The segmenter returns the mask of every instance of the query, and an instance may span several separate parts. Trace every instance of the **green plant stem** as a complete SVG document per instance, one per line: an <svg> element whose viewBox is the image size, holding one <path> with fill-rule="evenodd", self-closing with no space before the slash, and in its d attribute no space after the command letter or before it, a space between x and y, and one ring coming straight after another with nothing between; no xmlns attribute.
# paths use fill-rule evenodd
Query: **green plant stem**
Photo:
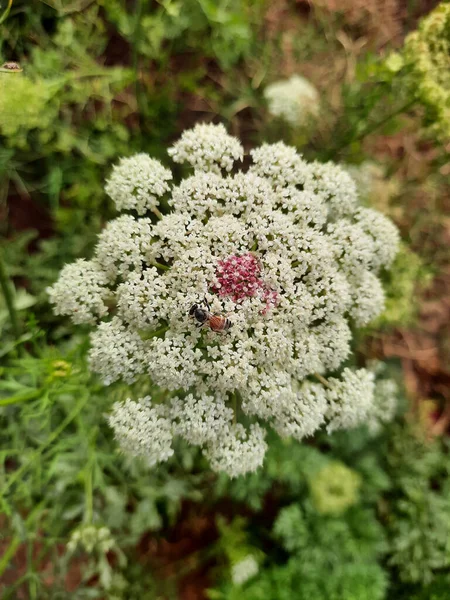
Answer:
<svg viewBox="0 0 450 600"><path fill-rule="evenodd" d="M149 262L150 265L156 267L157 269L166 270L170 270L170 267L162 264L155 261L151 262Z"/></svg>
<svg viewBox="0 0 450 600"><path fill-rule="evenodd" d="M0 560L0 575L2 575L4 571L14 556L21 542L20 537L16 535L12 540L9 546L3 554Z"/></svg>
<svg viewBox="0 0 450 600"><path fill-rule="evenodd" d="M43 392L44 390L36 389L11 396L6 398L0 399L0 407L6 406L35 399L39 397Z"/></svg>
<svg viewBox="0 0 450 600"><path fill-rule="evenodd" d="M22 477L23 474L32 464L61 434L64 430L78 414L82 409L86 403L90 395L86 395L81 397L77 404L60 425L49 437L31 456L31 457L16 470L9 479L1 491L1 495L5 496L6 493L18 479Z"/></svg>
<svg viewBox="0 0 450 600"><path fill-rule="evenodd" d="M327 379L321 375L317 373L312 374L326 387L329 388L331 388L331 386Z"/></svg>
<svg viewBox="0 0 450 600"><path fill-rule="evenodd" d="M86 477L85 484L85 494L86 504L85 521L90 524L92 523L93 519L93 473L92 466L93 465L89 464L88 472ZM89 462L92 463L91 459Z"/></svg>
<svg viewBox="0 0 450 600"><path fill-rule="evenodd" d="M415 98L407 102L398 109L378 121L367 127L358 135L356 137L352 138L342 145L334 148L329 151L326 156L326 160L333 159L336 153L340 152L345 149L350 145L355 142L362 141L366 137L371 134L397 116L412 107L416 102Z"/></svg>
<svg viewBox="0 0 450 600"><path fill-rule="evenodd" d="M141 21L144 4L144 0L136 0L134 7L135 9L135 22L133 34L132 51L132 65L134 73L135 82L135 94L138 111L138 115L141 132L143 128L143 119L145 112L145 98L140 79L139 68L139 51L138 51L141 33Z"/></svg>
<svg viewBox="0 0 450 600"><path fill-rule="evenodd" d="M0 24L1 24L5 21L9 14L10 10L12 6L13 0L9 0L7 6L5 10L0 17Z"/></svg>
<svg viewBox="0 0 450 600"><path fill-rule="evenodd" d="M15 535L12 540L9 546L3 554L0 560L0 578L14 556L22 540L19 535ZM28 516L25 521L25 525L29 525L33 521L35 517L40 511L45 504L47 500L43 500L34 508Z"/></svg>
<svg viewBox="0 0 450 600"><path fill-rule="evenodd" d="M395 111L389 115L377 122L372 125L367 127L356 137L356 141L359 141L368 135L369 135L381 127L388 122L393 118L404 112L410 108L417 102L415 98L412 100L410 100Z"/></svg>
<svg viewBox="0 0 450 600"><path fill-rule="evenodd" d="M233 415L233 422L236 426L237 420L237 397L236 393L233 393L232 397Z"/></svg>
<svg viewBox="0 0 450 600"><path fill-rule="evenodd" d="M6 267L0 250L0 284L5 300L6 305L10 316L11 323L15 338L18 340L20 336L20 332L18 323L17 314L14 305L13 295L11 292L12 283L9 278L7 274Z"/></svg>

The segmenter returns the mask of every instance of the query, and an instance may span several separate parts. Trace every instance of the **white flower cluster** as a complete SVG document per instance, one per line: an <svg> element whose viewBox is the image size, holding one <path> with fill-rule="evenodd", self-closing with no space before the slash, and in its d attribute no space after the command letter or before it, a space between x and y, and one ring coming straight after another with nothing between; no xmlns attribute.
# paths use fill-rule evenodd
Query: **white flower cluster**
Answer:
<svg viewBox="0 0 450 600"><path fill-rule="evenodd" d="M302 439L324 425L330 430L356 425L368 419L375 399L373 373L345 369L342 378L333 378L325 385L322 375L337 371L350 354L351 324L364 325L383 310L384 295L378 275L393 262L398 242L398 232L387 217L359 205L355 185L347 173L334 164L306 163L293 149L281 143L262 146L252 151L253 164L248 170L229 174L234 160L242 158L242 146L220 126L200 125L185 134L169 153L178 161L189 161L195 170L169 191L169 213L136 218L125 214L109 223L99 237L93 260L65 267L49 294L58 314L70 314L75 322L99 322L91 337L90 366L107 384L120 380L132 382L141 376L150 377L154 385L166 391L166 404L155 404L148 398L115 406L111 422L121 446L132 454L145 457L151 464L167 459L172 453L171 441L175 435L202 447L213 468L236 476L256 469L263 461L266 446L261 420L269 424L281 435ZM133 202L135 188L130 184L129 203ZM109 180L114 182L120 163ZM157 188L153 178L148 188ZM148 189L140 179L139 189Z"/></svg>
<svg viewBox="0 0 450 600"><path fill-rule="evenodd" d="M345 368L340 379L328 378L329 387L326 392L328 403L328 412L329 422L326 429L330 432L339 429L343 429L352 428L365 421L370 414L374 403L375 383L375 378L374 373L365 369L360 369L355 371Z"/></svg>
<svg viewBox="0 0 450 600"><path fill-rule="evenodd" d="M181 138L168 152L175 162L180 163L188 163L200 171L220 173L220 169L231 171L235 161L243 159L243 149L241 144L238 139L230 136L222 124L216 125L198 124L191 130L184 132Z"/></svg>
<svg viewBox="0 0 450 600"><path fill-rule="evenodd" d="M119 163L114 169L110 178L106 183L105 190L114 202L117 210L135 210L140 215L145 214L148 210L153 211L159 203L158 199L170 190L168 183L172 178L172 173L157 160L152 158L146 154L142 153L128 158L122 158Z"/></svg>
<svg viewBox="0 0 450 600"><path fill-rule="evenodd" d="M319 94L316 88L306 79L298 75L293 75L288 79L275 82L267 86L264 91L265 96L270 114L283 120L293 127L305 125L310 118L317 116L319 109Z"/></svg>
<svg viewBox="0 0 450 600"><path fill-rule="evenodd" d="M172 442L172 427L171 422L167 417L167 407L159 405L152 406L150 397L145 397L136 402L128 399L123 403L116 403L113 408L113 412L109 418L109 422L122 449L133 456L143 457L150 466L167 459L173 455Z"/></svg>
<svg viewBox="0 0 450 600"><path fill-rule="evenodd" d="M376 378L374 394L374 399L372 407L368 416L367 423L369 430L373 435L378 434L383 426L393 420L397 411L398 407L399 387L397 383L394 379L388 377L386 371L386 365L378 361L374 361L367 366L374 374Z"/></svg>
<svg viewBox="0 0 450 600"><path fill-rule="evenodd" d="M106 286L108 279L100 266L94 261L87 261L82 258L71 264L66 265L61 272L59 280L48 290L50 302L55 305L55 314L71 315L73 323L77 324L88 323L95 324L96 320L106 315L108 311L104 301L110 293Z"/></svg>
<svg viewBox="0 0 450 600"><path fill-rule="evenodd" d="M232 581L234 585L238 586L242 585L255 576L259 571L259 567L258 563L254 557L250 554L246 556L246 557L232 565L231 574Z"/></svg>
<svg viewBox="0 0 450 600"><path fill-rule="evenodd" d="M94 525L85 524L80 526L72 532L69 542L67 544L67 548L69 552L75 552L80 547L85 551L90 554L96 551L104 555L117 545L108 527L103 526L99 527Z"/></svg>

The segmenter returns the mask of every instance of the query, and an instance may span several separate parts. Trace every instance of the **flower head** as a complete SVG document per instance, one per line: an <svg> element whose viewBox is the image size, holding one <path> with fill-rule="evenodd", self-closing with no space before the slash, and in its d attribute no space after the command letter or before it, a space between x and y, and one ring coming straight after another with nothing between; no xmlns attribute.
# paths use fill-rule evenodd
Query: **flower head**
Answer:
<svg viewBox="0 0 450 600"><path fill-rule="evenodd" d="M319 104L319 94L316 88L306 79L298 75L293 75L287 80L278 81L267 86L264 92L264 95L267 101L269 111L272 115L285 121L293 127L304 125L309 118L317 116Z"/></svg>
<svg viewBox="0 0 450 600"><path fill-rule="evenodd" d="M81 548L86 552L90 554L97 552L104 555L116 546L116 542L112 536L111 532L108 527L85 524L72 531L67 547L69 552L75 552L76 548Z"/></svg>
<svg viewBox="0 0 450 600"><path fill-rule="evenodd" d="M55 306L55 314L70 315L74 324L95 323L98 318L105 316L108 312L105 300L110 293L106 285L108 279L98 262L81 259L64 267L57 282L47 290L50 300Z"/></svg>
<svg viewBox="0 0 450 600"><path fill-rule="evenodd" d="M134 209L139 215L143 215L149 210L154 210L159 203L159 198L169 191L169 186L167 182L171 180L172 176L171 172L158 161L145 154L141 153L128 158L122 158L119 163L114 167L110 178L106 183L105 190L114 202L117 210L129 210Z"/></svg>
<svg viewBox="0 0 450 600"><path fill-rule="evenodd" d="M231 576L233 584L237 586L241 586L245 583L250 579L257 575L259 568L258 562L256 560L253 555L249 554L242 559L234 563L231 570Z"/></svg>
<svg viewBox="0 0 450 600"><path fill-rule="evenodd" d="M201 125L185 133L170 151L174 159L191 162L195 170L167 192L170 211L165 215L121 216L109 223L100 235L93 262L84 272L82 263L67 267L49 293L57 312L98 324L91 336L90 365L107 383L149 377L167 402L155 405L150 399L127 402L115 408L111 422L121 445L135 455L146 456L151 465L170 456L170 440L177 436L202 448L213 469L235 476L254 470L263 463L266 446L262 421L270 425L281 435L303 439L325 424L328 428L354 427L368 418L374 399L374 375L366 370L344 370L342 377L333 377L325 388L316 376L337 371L350 354L351 323L365 324L382 310L384 298L378 272L389 265L397 249L398 236L394 226L379 213L359 206L355 185L348 174L334 164L306 163L293 149L283 144L265 145L251 152L254 164L245 172L228 173L235 159L242 155L240 144L220 126ZM131 183L121 202L123 207L133 204L136 190ZM148 173L148 185L140 180L140 189L150 189L154 176ZM142 204L151 214L152 204Z"/></svg>
<svg viewBox="0 0 450 600"><path fill-rule="evenodd" d="M221 168L229 172L232 169L234 162L243 158L243 149L238 139L231 136L227 133L223 125L197 124L193 129L184 132L180 140L169 150L169 154L175 162L182 163L186 162L192 165L196 170L203 171L220 173Z"/></svg>
<svg viewBox="0 0 450 600"><path fill-rule="evenodd" d="M172 443L172 425L167 416L167 410L162 406L152 406L150 397L146 397L137 402L128 399L122 403L116 403L109 418L109 422L122 449L133 456L144 457L150 466L166 460L173 454Z"/></svg>

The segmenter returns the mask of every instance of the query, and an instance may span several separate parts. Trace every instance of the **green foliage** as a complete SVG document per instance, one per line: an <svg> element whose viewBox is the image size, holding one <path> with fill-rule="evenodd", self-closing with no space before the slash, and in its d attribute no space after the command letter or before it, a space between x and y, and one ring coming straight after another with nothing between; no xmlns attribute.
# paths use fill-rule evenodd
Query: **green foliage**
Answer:
<svg viewBox="0 0 450 600"><path fill-rule="evenodd" d="M343 520L319 516L307 502L301 506L297 503L289 505L281 510L274 524L273 535L290 554L288 560L277 565L271 565L245 586L245 597L251 599L267 598L268 600L293 597L342 600L362 598L375 600L384 598L387 585L386 575L376 560L382 549L382 534L372 512L362 509L356 510ZM239 593L238 589L226 586L222 598L237 598Z"/></svg>
<svg viewBox="0 0 450 600"><path fill-rule="evenodd" d="M0 468L1 508L10 523L3 533L7 548L0 566L0 573L6 569L20 545L32 546L37 540L37 530L46 531L46 538L39 541L44 556L52 552L56 544L64 543L72 532L72 539L76 540L76 532L93 525L110 531L109 541L101 543L91 557L83 579L86 584L94 574L100 576L100 588L89 597L101 597L101 590L110 590L111 597L126 598L131 581L127 580L128 561L135 561L133 548L144 532L160 530L163 526L174 522L183 499L199 499L198 477L193 475L191 480L185 469L187 464L177 467L173 465L164 471L151 472L143 465L128 462L119 455L104 416L112 403L111 393L93 380L87 369L84 357L86 346L77 344L62 351L43 344L42 332L34 329L31 340L34 356L26 352L22 357L9 361L0 384L1 463ZM56 561L55 588L64 587L64 578L71 566L70 554L61 554ZM25 581L30 577L38 582L38 598L48 598L44 580L36 577L36 567L30 555ZM83 533L81 549L90 553L94 550ZM117 564L113 570L106 557L108 552L113 552ZM122 394L117 388L112 394ZM76 550L78 543L71 547Z"/></svg>
<svg viewBox="0 0 450 600"><path fill-rule="evenodd" d="M417 30L409 35L405 41L403 54L405 69L410 80L411 91L426 108L426 120L438 137L445 141L450 135L450 4L444 1L422 20Z"/></svg>
<svg viewBox="0 0 450 600"><path fill-rule="evenodd" d="M325 446L311 446L271 441L265 469L245 479L219 483L218 491L253 507L256 523L265 522L256 531L248 520L248 534L261 538L266 552L264 567L258 575L245 584L245 597L274 599L294 597L375 599L428 598L427 593L440 600L446 597L441 590L445 588L438 574L449 567L450 512L448 482L448 443L444 440L427 441L418 429L396 424L384 437L373 438L363 429L351 433L342 432L324 438ZM352 497L350 506L341 514L323 514L314 496L322 474L337 468L350 479L353 494L355 481L359 482L359 497ZM242 589L226 580L213 598L237 598ZM335 506L335 492L328 478L321 490L321 500L327 506ZM272 525L264 517L265 513L271 514L273 507L279 507ZM257 494L265 494L265 501L256 502Z"/></svg>
<svg viewBox="0 0 450 600"><path fill-rule="evenodd" d="M314 505L318 512L322 514L339 514L357 502L360 483L360 477L355 473L343 465L337 462L331 462L316 474L310 481L311 493Z"/></svg>
<svg viewBox="0 0 450 600"><path fill-rule="evenodd" d="M389 272L384 273L383 277L386 294L385 310L374 322L371 327L376 328L382 326L406 326L414 324L418 311L418 288L425 288L430 279L430 273L426 268L422 259L404 244L401 244L400 249Z"/></svg>
<svg viewBox="0 0 450 600"><path fill-rule="evenodd" d="M396 567L402 580L412 582L429 583L439 571L450 567L450 502L448 478L450 466L447 442L427 441L419 433L414 436L393 436L388 457L389 467L396 476L396 491L389 496L388 517L387 525L391 543L391 553L390 563Z"/></svg>
<svg viewBox="0 0 450 600"><path fill-rule="evenodd" d="M123 37L131 42L132 37L138 32L136 47L138 53L146 57L162 62L169 58L169 53L176 53L187 47L191 51L199 50L207 57L214 57L223 68L229 68L242 58L249 56L253 45L254 34L252 28L255 18L263 12L265 0L259 0L255 3L248 0L221 0L217 1L207 0L164 0L154 10L149 10L149 3L145 0L139 0L137 8L141 13L141 18L137 21L137 14L130 13L123 4L117 0L102 0L108 17Z"/></svg>
<svg viewBox="0 0 450 600"><path fill-rule="evenodd" d="M333 598L337 600L351 598L384 599L389 575L382 568L381 559L388 549L384 534L376 515L376 502L381 490L387 489L390 483L371 447L371 438L362 430L355 433L354 447L341 455L341 449L346 447L345 441L337 436L331 436L335 444L331 455L329 450L298 443L271 440L264 469L254 475L229 482L226 492L220 480L218 491L229 494L238 501L248 503L256 512L256 521L259 512L272 511L271 507L279 507L272 525L262 517L264 535L258 528L257 535L264 540L267 551L263 570L245 585L245 598L276 600L280 598ZM243 593L238 586L225 582L217 598L236 598ZM338 476L340 488L338 498L335 487L329 484L330 474ZM255 502L257 494L265 493L265 502ZM249 520L249 536L256 534ZM350 460L351 469L344 465L340 460ZM359 498L355 492L360 487Z"/></svg>

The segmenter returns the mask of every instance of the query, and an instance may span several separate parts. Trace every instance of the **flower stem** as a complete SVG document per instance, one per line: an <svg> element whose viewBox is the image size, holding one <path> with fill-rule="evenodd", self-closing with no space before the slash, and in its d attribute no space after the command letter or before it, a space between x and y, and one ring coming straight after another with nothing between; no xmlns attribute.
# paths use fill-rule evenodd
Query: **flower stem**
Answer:
<svg viewBox="0 0 450 600"><path fill-rule="evenodd" d="M387 123L392 119L412 107L416 102L415 98L408 101L399 108L385 117L366 127L360 134L355 137L353 137L340 146L332 148L326 155L326 160L330 160L335 158L335 155L345 149L353 143L361 141L368 136Z"/></svg>
<svg viewBox="0 0 450 600"><path fill-rule="evenodd" d="M20 535L15 535L12 540L8 547L4 552L0 560L0 576L2 576L7 567L11 565L11 562L15 555L20 545L24 541ZM44 499L31 511L25 521L25 525L29 526L42 510L47 502L47 499Z"/></svg>
<svg viewBox="0 0 450 600"><path fill-rule="evenodd" d="M155 267L158 269L166 270L170 270L170 267L166 265L164 265L155 261L151 262L149 262L150 265Z"/></svg>
<svg viewBox="0 0 450 600"><path fill-rule="evenodd" d="M89 398L89 393L80 398L73 409L55 431L48 437L46 441L39 446L31 455L11 476L7 482L6 482L1 491L1 495L5 496L7 491L12 487L15 482L21 478L23 474L41 455L63 432L83 408Z"/></svg>
<svg viewBox="0 0 450 600"><path fill-rule="evenodd" d="M233 415L233 424L236 425L237 421L237 394L233 392L232 397Z"/></svg>
<svg viewBox="0 0 450 600"><path fill-rule="evenodd" d="M312 374L326 387L331 389L331 386L327 379L321 375L317 373Z"/></svg>
<svg viewBox="0 0 450 600"><path fill-rule="evenodd" d="M135 96L138 109L138 117L141 131L142 131L144 112L145 114L145 98L140 79L139 68L139 47L141 32L141 20L145 0L136 0L134 6L135 18L133 34L132 51L132 66L133 66L135 82L134 81L135 89Z"/></svg>
<svg viewBox="0 0 450 600"><path fill-rule="evenodd" d="M158 219L162 219L163 217L163 215L156 206L152 210L152 212L156 215Z"/></svg>
<svg viewBox="0 0 450 600"><path fill-rule="evenodd" d="M381 127L386 123L396 116L404 112L411 107L416 103L416 98L410 100L395 111L382 119L367 127L357 136L356 140L359 141L365 137Z"/></svg>
<svg viewBox="0 0 450 600"><path fill-rule="evenodd" d="M0 399L0 407L27 401L35 399L42 395L43 390L39 389L35 389L19 394L14 395L6 398Z"/></svg>
<svg viewBox="0 0 450 600"><path fill-rule="evenodd" d="M19 340L20 335L20 331L18 323L17 314L14 304L13 295L11 289L13 285L8 276L5 264L2 256L0 251L0 284L10 318L13 331L16 340Z"/></svg>
<svg viewBox="0 0 450 600"><path fill-rule="evenodd" d="M93 472L92 467L90 464L89 466L85 481L85 499L86 503L85 520L87 523L91 524L93 520Z"/></svg>
<svg viewBox="0 0 450 600"><path fill-rule="evenodd" d="M0 24L1 24L5 21L9 14L10 10L12 6L13 0L8 0L8 2L7 6L5 10L0 16Z"/></svg>

